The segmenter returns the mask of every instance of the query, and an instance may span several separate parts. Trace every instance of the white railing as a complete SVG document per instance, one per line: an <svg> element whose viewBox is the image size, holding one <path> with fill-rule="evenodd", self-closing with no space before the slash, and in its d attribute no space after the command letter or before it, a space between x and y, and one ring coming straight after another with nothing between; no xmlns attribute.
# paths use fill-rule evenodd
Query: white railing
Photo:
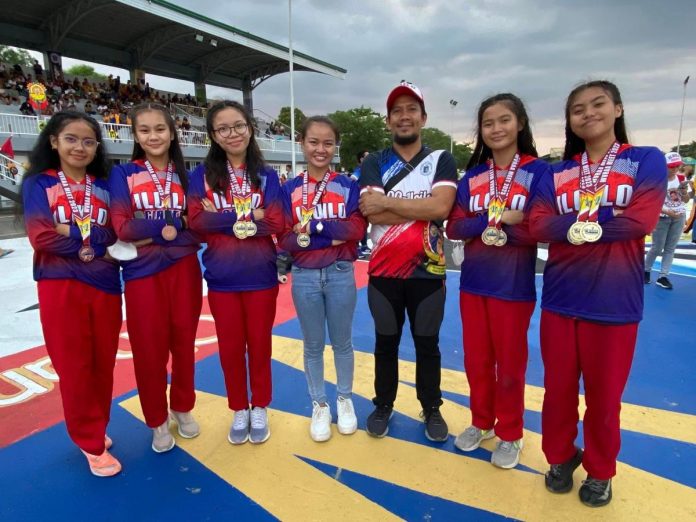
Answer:
<svg viewBox="0 0 696 522"><path fill-rule="evenodd" d="M19 135L38 135L45 121L48 121L49 117L28 116L8 114L0 114L0 133ZM128 125L98 122L102 130L103 140L108 143L133 142L132 127ZM256 136L256 139L262 151L291 153L293 142L287 138L283 139L277 138L276 139ZM188 146L209 147L210 143L206 132L178 130L180 144ZM297 153L302 153L300 144L295 142L294 146ZM340 157L340 148L337 146L336 157Z"/></svg>
<svg viewBox="0 0 696 522"><path fill-rule="evenodd" d="M0 154L0 180L9 181L14 184L18 184L20 183L25 171L22 165L6 155Z"/></svg>

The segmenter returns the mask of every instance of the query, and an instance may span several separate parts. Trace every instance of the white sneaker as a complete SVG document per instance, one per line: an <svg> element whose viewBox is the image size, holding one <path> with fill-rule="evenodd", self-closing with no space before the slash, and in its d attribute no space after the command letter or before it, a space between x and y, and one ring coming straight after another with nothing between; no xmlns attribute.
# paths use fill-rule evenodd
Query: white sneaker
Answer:
<svg viewBox="0 0 696 522"><path fill-rule="evenodd" d="M357 429L357 419L352 401L352 399L339 396L337 400L337 415L338 413L337 427L340 434L349 435L355 433Z"/></svg>
<svg viewBox="0 0 696 522"><path fill-rule="evenodd" d="M248 409L234 411L233 418L233 422L228 435L228 440L231 444L236 445L243 444L249 440L250 424L250 413Z"/></svg>
<svg viewBox="0 0 696 522"><path fill-rule="evenodd" d="M170 451L175 445L175 441L169 429L169 416L164 423L156 428L152 429L153 434L152 447L153 451L160 453Z"/></svg>
<svg viewBox="0 0 696 522"><path fill-rule="evenodd" d="M255 407L251 410L250 421L250 426L249 441L253 444L260 444L268 440L270 436L270 429L268 423L267 411L266 408Z"/></svg>
<svg viewBox="0 0 696 522"><path fill-rule="evenodd" d="M321 442L329 440L331 436L331 414L329 405L320 406L315 400L313 406L312 418L310 428L310 437L316 442Z"/></svg>

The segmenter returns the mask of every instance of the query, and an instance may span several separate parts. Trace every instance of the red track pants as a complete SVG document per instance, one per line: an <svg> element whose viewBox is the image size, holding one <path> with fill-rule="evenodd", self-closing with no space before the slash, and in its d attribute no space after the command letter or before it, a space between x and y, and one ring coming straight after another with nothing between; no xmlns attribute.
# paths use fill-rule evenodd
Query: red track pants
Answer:
<svg viewBox="0 0 696 522"><path fill-rule="evenodd" d="M470 388L470 403L472 414L472 424L482 430L494 428L497 437L505 441L514 441L523 437L524 390L528 353L527 332L535 304L527 301L509 301L460 291L460 308L463 332L464 365Z"/></svg>
<svg viewBox="0 0 696 522"><path fill-rule="evenodd" d="M38 282L39 309L44 337L48 354L60 380L60 390L68 433L77 446L90 454L98 455L104 452L104 436L110 416L113 382L113 374L119 334L122 322L121 305L121 296L104 292L84 283L70 279L43 279Z"/></svg>
<svg viewBox="0 0 696 522"><path fill-rule="evenodd" d="M200 266L196 255L192 253L166 269L153 275L125 282L125 297L128 331L132 352L139 397L147 425L152 428L162 425L168 419L167 390L167 365L170 352L172 360L170 406L174 411L187 412L193 409L195 402L194 377L195 360L194 345L202 304L202 282Z"/></svg>
<svg viewBox="0 0 696 522"><path fill-rule="evenodd" d="M574 445L578 430L579 379L582 374L584 380L586 411L583 420L585 450L583 460L583 466L591 477L601 480L608 480L616 474L616 461L620 448L620 419L621 399L629 374L635 347L638 324L607 325L563 316L543 310L541 318L541 349L545 370L544 380L545 392L542 413L542 448L549 464L560 464L570 459L575 453Z"/></svg>
<svg viewBox="0 0 696 522"><path fill-rule="evenodd" d="M251 403L253 407L266 407L271 402L272 394L271 364L272 350L272 329L275 317L278 286L266 290L230 292L209 291L208 300L215 324L218 339L219 355L224 375L228 398L228 405L231 410L240 410L248 408L250 403L247 388L247 356L249 371L249 382L251 390Z"/></svg>

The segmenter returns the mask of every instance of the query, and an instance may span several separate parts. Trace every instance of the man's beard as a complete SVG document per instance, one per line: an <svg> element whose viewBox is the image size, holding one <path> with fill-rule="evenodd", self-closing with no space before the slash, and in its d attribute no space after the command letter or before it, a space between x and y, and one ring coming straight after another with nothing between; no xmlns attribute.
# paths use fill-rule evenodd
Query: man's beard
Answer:
<svg viewBox="0 0 696 522"><path fill-rule="evenodd" d="M419 134L415 134L404 136L400 136L395 134L393 138L395 143L399 145L409 145L415 143L419 138Z"/></svg>

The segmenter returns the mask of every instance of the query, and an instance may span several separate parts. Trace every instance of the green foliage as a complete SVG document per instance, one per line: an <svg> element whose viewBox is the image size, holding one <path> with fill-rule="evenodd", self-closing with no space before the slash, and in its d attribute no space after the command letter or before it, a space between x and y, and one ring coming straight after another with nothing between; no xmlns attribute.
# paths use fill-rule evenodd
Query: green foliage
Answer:
<svg viewBox="0 0 696 522"><path fill-rule="evenodd" d="M94 80L103 81L107 79L107 76L97 72L95 70L93 67L85 64L76 64L66 70L66 74L73 77L86 78L90 80Z"/></svg>
<svg viewBox="0 0 696 522"><path fill-rule="evenodd" d="M6 64L13 65L18 63L22 67L25 72L29 72L33 74L31 67L34 63L34 59L26 50L2 45L0 45L0 60ZM25 70L29 67L29 71Z"/></svg>
<svg viewBox="0 0 696 522"><path fill-rule="evenodd" d="M275 120L286 126L286 129L289 134L289 130L291 127L290 114L290 107L286 106L281 108L278 116ZM299 108L295 107L295 127L296 133L302 125L306 119L306 117L302 111Z"/></svg>
<svg viewBox="0 0 696 522"><path fill-rule="evenodd" d="M685 145L681 145L679 152L682 157L689 157L696 158L696 141L693 141L689 144ZM677 152L677 147L675 145L670 151Z"/></svg>
<svg viewBox="0 0 696 522"><path fill-rule="evenodd" d="M421 132L422 140L423 144L435 150L439 149L450 150L451 144L451 136L436 128L424 128ZM469 144L465 143L458 143L454 142L452 151L456 164L458 170L464 169L473 152Z"/></svg>
<svg viewBox="0 0 696 522"><path fill-rule="evenodd" d="M371 152L382 149L390 143L390 136L382 116L370 108L362 107L343 111L337 111L328 115L338 126L341 134L341 146L340 150L341 160L341 165L352 171L358 165L356 156L359 152L367 150Z"/></svg>

